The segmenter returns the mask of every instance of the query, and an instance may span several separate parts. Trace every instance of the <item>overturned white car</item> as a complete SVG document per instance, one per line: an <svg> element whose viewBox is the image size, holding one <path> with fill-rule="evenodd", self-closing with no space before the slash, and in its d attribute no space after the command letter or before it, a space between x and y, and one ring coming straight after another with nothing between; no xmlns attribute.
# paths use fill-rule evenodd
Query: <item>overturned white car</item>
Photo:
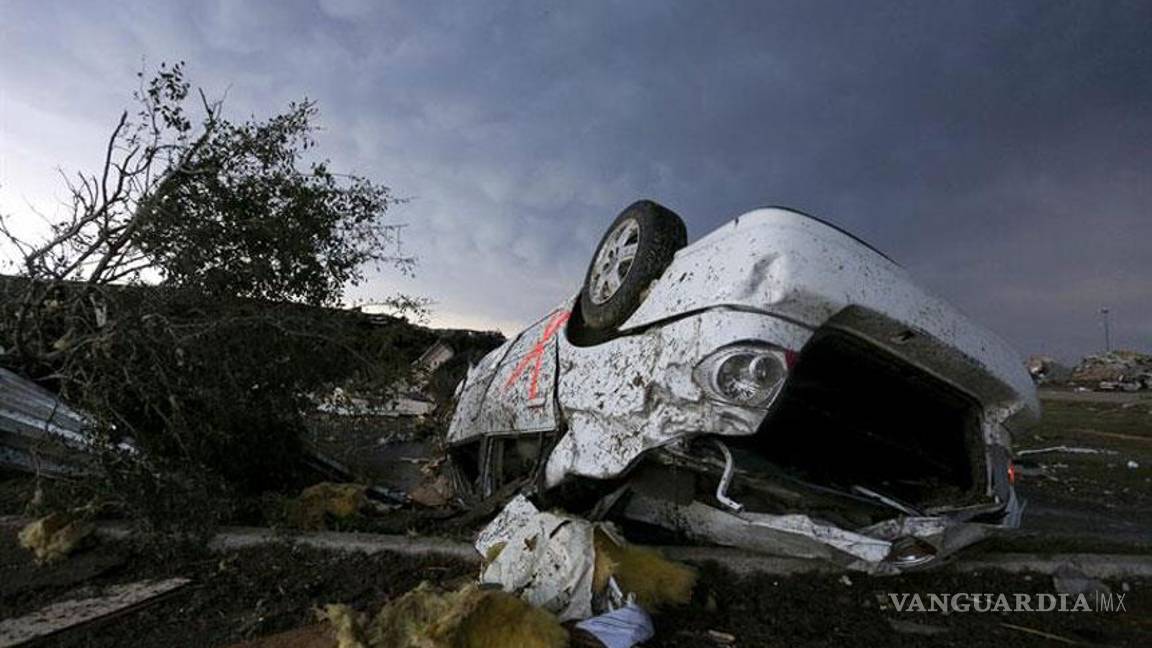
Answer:
<svg viewBox="0 0 1152 648"><path fill-rule="evenodd" d="M448 434L452 471L459 491L492 498L518 490L594 517L608 516L670 530L691 539L785 555L828 558L859 569L887 570L928 563L984 537L993 527L1018 525L1020 508L1011 481L1010 430L1032 423L1040 413L1034 386L1017 355L1006 343L915 285L897 264L844 231L802 213L777 207L750 211L687 247L684 224L674 213L643 200L625 208L599 243L580 293L473 366L462 385Z"/></svg>

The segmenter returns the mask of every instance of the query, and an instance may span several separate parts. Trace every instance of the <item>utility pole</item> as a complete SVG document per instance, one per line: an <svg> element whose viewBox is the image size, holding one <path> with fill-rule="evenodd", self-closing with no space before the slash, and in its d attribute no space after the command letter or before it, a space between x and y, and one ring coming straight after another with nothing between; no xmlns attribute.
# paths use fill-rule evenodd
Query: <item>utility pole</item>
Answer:
<svg viewBox="0 0 1152 648"><path fill-rule="evenodd" d="M1105 343L1105 352L1111 352L1110 331L1110 326L1109 317L1110 309L1106 307L1101 307L1100 312L1103 320L1103 324Z"/></svg>

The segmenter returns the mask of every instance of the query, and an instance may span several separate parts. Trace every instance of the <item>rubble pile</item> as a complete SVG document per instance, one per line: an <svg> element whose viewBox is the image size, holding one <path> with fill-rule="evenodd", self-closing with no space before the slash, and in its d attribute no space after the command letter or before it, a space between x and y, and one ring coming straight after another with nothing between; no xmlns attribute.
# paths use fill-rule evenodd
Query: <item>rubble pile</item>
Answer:
<svg viewBox="0 0 1152 648"><path fill-rule="evenodd" d="M1087 356L1073 369L1069 378L1070 382L1108 389L1103 383L1132 383L1138 388L1148 388L1147 384L1152 377L1152 355L1131 351L1112 351L1102 354Z"/></svg>

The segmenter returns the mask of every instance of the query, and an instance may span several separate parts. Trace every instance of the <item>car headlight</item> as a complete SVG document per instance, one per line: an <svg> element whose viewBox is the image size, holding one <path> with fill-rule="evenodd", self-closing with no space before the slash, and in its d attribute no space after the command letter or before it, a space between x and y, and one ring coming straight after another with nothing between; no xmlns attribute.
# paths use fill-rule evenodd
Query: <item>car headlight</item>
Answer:
<svg viewBox="0 0 1152 648"><path fill-rule="evenodd" d="M788 367L786 351L765 345L741 344L720 349L698 365L695 374L696 381L712 396L738 405L750 407L767 407L780 391L787 375Z"/></svg>

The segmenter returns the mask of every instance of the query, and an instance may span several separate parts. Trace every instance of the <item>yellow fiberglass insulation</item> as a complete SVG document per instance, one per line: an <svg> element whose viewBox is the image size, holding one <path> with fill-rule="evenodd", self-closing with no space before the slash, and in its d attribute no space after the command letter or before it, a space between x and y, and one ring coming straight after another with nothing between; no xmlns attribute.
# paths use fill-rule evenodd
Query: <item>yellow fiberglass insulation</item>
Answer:
<svg viewBox="0 0 1152 648"><path fill-rule="evenodd" d="M596 592L603 591L609 577L614 577L622 592L634 594L639 605L647 610L654 611L666 606L688 604L697 579L697 572L691 567L666 559L655 549L626 544L618 544L607 534L597 528L594 538L596 557L593 584Z"/></svg>
<svg viewBox="0 0 1152 648"><path fill-rule="evenodd" d="M300 528L317 530L325 528L325 517L330 516L337 519L344 519L357 515L366 502L365 485L349 483L336 483L324 482L308 487L290 504L289 517L293 525Z"/></svg>
<svg viewBox="0 0 1152 648"><path fill-rule="evenodd" d="M531 606L515 596L499 590L483 589L473 583L454 591L444 591L423 582L415 589L385 605L372 619L367 620L339 606L328 606L324 615L336 628L341 641L340 648L472 648L562 648L568 645L568 635L554 615ZM337 614L330 613L335 607Z"/></svg>
<svg viewBox="0 0 1152 648"><path fill-rule="evenodd" d="M90 522L62 513L55 513L34 521L23 528L18 535L21 546L33 552L38 562L45 563L55 562L68 556L91 534L94 528Z"/></svg>
<svg viewBox="0 0 1152 648"><path fill-rule="evenodd" d="M366 616L345 605L328 604L317 615L320 619L328 621L336 632L337 648L368 648L363 636L365 631L366 621Z"/></svg>

